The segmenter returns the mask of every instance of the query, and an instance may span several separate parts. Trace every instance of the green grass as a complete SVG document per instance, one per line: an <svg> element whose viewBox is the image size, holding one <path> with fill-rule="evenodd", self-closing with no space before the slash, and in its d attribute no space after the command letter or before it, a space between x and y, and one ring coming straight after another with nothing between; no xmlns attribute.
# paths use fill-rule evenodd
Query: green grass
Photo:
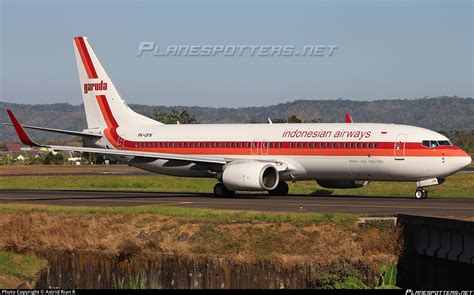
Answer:
<svg viewBox="0 0 474 295"><path fill-rule="evenodd" d="M319 195L323 194L338 195L371 196L404 197L413 197L417 185L413 182L398 182L376 181L372 182L366 187L355 189L325 189L320 187L314 182L305 181L294 184L290 184L290 193L299 194L308 194ZM462 172L447 178L446 182L441 185L426 188L429 192L429 198L442 198L451 197L474 198L474 173L467 173Z"/></svg>
<svg viewBox="0 0 474 295"><path fill-rule="evenodd" d="M0 251L0 276L10 276L15 277L23 281L31 281L35 279L37 274L39 270L46 266L46 261L42 260L30 255L11 253L10 252Z"/></svg>
<svg viewBox="0 0 474 295"><path fill-rule="evenodd" d="M236 223L259 222L268 222L272 223L285 222L291 222L295 223L306 222L325 222L348 223L355 221L355 217L347 214L333 213L289 213L267 212L235 211L207 209L180 207L176 206L160 205L137 206L131 207L113 207L71 206L40 205L18 204L0 204L0 212L35 212L58 213L80 213L104 215L109 214L130 214L134 215L141 214L154 214L164 216L182 218L187 220L198 221Z"/></svg>
<svg viewBox="0 0 474 295"><path fill-rule="evenodd" d="M101 175L87 176L82 175L78 176L6 176L0 177L0 189L51 189L74 190L126 190L168 192L212 192L216 179L208 179L184 178L157 175L149 176L129 176ZM338 195L379 196L397 196L412 197L416 187L415 183L387 182L372 182L367 187L356 189L323 189L313 181L301 181L294 184L290 182L290 194L317 195L325 194ZM474 173L466 173L462 172L448 178L445 184L428 188L431 197L474 197Z"/></svg>

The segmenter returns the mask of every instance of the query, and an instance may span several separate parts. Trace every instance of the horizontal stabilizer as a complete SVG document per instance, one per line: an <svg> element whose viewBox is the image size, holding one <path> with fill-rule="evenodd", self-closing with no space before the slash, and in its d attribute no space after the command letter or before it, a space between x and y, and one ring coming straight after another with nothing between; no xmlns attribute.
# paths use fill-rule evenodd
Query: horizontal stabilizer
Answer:
<svg viewBox="0 0 474 295"><path fill-rule="evenodd" d="M94 137L98 138L102 137L102 135L84 132L67 130L58 129L43 127L24 125L20 125L25 129L31 129L49 132L57 133L75 136L88 137ZM14 126L13 124L7 123L2 123L5 125L10 126Z"/></svg>

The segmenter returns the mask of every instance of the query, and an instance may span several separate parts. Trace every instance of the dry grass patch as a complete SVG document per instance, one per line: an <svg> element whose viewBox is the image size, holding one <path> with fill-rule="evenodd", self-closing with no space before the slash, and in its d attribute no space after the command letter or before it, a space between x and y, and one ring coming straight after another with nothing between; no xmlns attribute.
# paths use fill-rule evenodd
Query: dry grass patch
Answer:
<svg viewBox="0 0 474 295"><path fill-rule="evenodd" d="M99 250L117 255L126 256L149 252L162 252L189 255L228 256L234 259L247 260L255 258L274 259L289 261L294 257L306 257L323 262L336 258L361 259L368 257L395 257L399 248L399 231L387 228L359 228L353 218L349 218L343 222L324 220L318 221L302 218L288 219L278 216L276 222L271 220L269 213L264 217L252 212L231 213L237 215L222 217L218 211L212 213L215 218L192 218L167 216L145 213L133 215L117 213L99 214L86 212L36 211L0 211L0 249L7 249L11 251L21 251L53 249L76 250Z"/></svg>

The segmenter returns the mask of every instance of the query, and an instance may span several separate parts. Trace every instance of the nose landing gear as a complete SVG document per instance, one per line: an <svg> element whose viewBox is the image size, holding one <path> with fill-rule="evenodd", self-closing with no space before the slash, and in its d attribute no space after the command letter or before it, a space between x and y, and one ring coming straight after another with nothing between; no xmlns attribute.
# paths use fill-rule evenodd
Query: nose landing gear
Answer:
<svg viewBox="0 0 474 295"><path fill-rule="evenodd" d="M422 187L418 187L416 190L415 194L415 198L418 199L426 199L428 196L428 192Z"/></svg>

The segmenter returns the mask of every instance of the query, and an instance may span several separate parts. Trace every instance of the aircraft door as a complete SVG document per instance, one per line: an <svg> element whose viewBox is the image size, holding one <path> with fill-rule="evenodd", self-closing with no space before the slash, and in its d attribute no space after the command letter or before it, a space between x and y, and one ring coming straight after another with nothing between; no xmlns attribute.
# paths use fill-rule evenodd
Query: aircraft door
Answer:
<svg viewBox="0 0 474 295"><path fill-rule="evenodd" d="M397 134L396 140L394 146L394 156L395 160L404 160L405 158L405 148L407 136L406 134L399 134L398 136Z"/></svg>
<svg viewBox="0 0 474 295"><path fill-rule="evenodd" d="M261 154L264 155L268 154L268 152L269 144L270 144L267 140L263 140L261 143Z"/></svg>
<svg viewBox="0 0 474 295"><path fill-rule="evenodd" d="M259 141L257 140L253 140L251 143L251 154L255 155L258 154L259 150Z"/></svg>

